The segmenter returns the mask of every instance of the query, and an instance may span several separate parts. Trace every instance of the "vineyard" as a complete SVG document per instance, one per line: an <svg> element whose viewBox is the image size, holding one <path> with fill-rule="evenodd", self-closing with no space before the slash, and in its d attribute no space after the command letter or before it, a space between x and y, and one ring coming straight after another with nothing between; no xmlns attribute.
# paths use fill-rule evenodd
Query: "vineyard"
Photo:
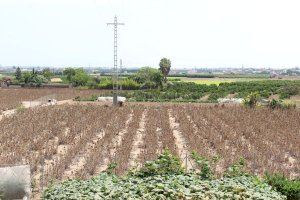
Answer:
<svg viewBox="0 0 300 200"><path fill-rule="evenodd" d="M246 109L241 107L203 106L195 104L157 104L137 105L129 104L123 107L114 107L95 105L61 105L22 110L10 117L3 118L0 122L1 129L0 134L0 165L21 164L30 164L35 195L39 193L41 189L53 181L58 181L73 178L89 178L107 169L111 163L116 163L115 173L122 175L129 169L139 167L147 161L155 159L164 149L168 149L173 154L178 156L187 170L193 167L194 163L189 160L188 155L195 151L199 154L208 158L218 155L220 159L216 167L216 173L221 174L230 165L242 157L246 160L246 169L250 172L261 176L266 172L280 172L291 178L299 176L300 162L300 112L295 110Z"/></svg>
<svg viewBox="0 0 300 200"><path fill-rule="evenodd" d="M25 89L21 88L23 89L0 89L0 115L2 110L13 109L21 105L22 101L30 101L38 99L44 97L49 96L56 99L57 100L61 100L72 99L78 96L82 97L86 97L90 96L94 94L101 94L102 92L98 90L83 90L75 89L63 88L43 89L39 88L35 89Z"/></svg>

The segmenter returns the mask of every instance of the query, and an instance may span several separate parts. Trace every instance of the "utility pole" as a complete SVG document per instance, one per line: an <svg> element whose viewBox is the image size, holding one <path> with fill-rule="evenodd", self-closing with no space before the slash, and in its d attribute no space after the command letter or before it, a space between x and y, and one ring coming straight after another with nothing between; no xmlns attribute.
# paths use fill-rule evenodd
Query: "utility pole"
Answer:
<svg viewBox="0 0 300 200"><path fill-rule="evenodd" d="M119 25L126 25L123 23L118 23L117 18L117 16L114 17L114 22L112 23L107 23L107 25L113 25L114 27L114 61L113 74L112 78L113 86L113 105L117 105L118 87L118 74L117 51L117 40L118 36L117 31Z"/></svg>
<svg viewBox="0 0 300 200"><path fill-rule="evenodd" d="M121 75L122 74L122 70L123 66L122 63L122 59L120 59L120 66L119 67ZM122 84L120 84L120 90L122 90Z"/></svg>

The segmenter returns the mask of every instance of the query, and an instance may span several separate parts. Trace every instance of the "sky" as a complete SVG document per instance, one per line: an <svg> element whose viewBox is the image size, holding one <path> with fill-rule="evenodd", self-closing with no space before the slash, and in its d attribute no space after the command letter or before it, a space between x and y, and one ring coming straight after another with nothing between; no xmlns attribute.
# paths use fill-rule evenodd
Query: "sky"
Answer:
<svg viewBox="0 0 300 200"><path fill-rule="evenodd" d="M124 67L137 67L148 66L157 67L161 58L166 57L170 59L174 68L182 68L205 67L209 68L222 67L271 67L276 68L300 66L300 11L300 0L159 0L0 0L0 66L47 66L64 67L68 66L81 67L93 66L112 67L113 63L113 27L107 26L106 22L111 22L116 14L120 22L124 22L125 26L119 26L118 33L118 59L122 59Z"/></svg>

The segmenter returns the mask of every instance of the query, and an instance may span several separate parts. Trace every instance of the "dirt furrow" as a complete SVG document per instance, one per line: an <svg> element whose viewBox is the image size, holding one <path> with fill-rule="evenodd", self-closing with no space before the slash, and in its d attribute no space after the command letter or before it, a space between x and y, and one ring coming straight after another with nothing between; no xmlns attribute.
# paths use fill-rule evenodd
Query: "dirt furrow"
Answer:
<svg viewBox="0 0 300 200"><path fill-rule="evenodd" d="M132 144L134 139L135 134L139 128L139 126L142 116L144 109L144 107L136 107L133 112L133 117L131 121L128 125L128 131L127 131L122 139L121 145L116 148L116 150L115 155L110 159L114 161L113 162L117 164L117 168L116 166L115 171L117 174L122 174L127 170L129 169L129 165L130 153L132 148ZM109 159L106 160L109 162Z"/></svg>
<svg viewBox="0 0 300 200"><path fill-rule="evenodd" d="M169 109L168 112L170 124L171 129L175 139L175 144L177 148L178 154L180 158L183 163L184 167L188 170L192 169L193 167L191 162L189 162L188 157L191 154L188 148L187 142L179 128L179 123L176 122L175 118L171 109Z"/></svg>
<svg viewBox="0 0 300 200"><path fill-rule="evenodd" d="M105 150L109 152L109 156L104 158L103 162L98 166L96 168L96 173L99 173L103 171L107 170L109 163L115 162L114 161L115 155L117 150L122 144L123 139L124 135L128 133L129 124L132 122L133 116L133 110L131 110L131 112L128 117L127 121L125 123L125 127L122 131L118 132L114 138L113 139L111 144L110 145L109 150L107 149Z"/></svg>
<svg viewBox="0 0 300 200"><path fill-rule="evenodd" d="M62 177L62 179L70 179L75 178L76 174L83 169L86 164L86 155L88 155L92 152L99 140L100 140L105 136L105 132L103 130L102 132L96 133L91 140L91 141L88 142L82 150L80 150L79 154L72 160L70 165L66 171L64 173Z"/></svg>
<svg viewBox="0 0 300 200"><path fill-rule="evenodd" d="M142 115L141 120L139 124L139 127L134 137L134 138L131 151L130 153L129 166L130 168L139 167L139 164L141 164L140 160L138 158L140 154L141 154L143 150L143 146L145 134L145 128L146 122L147 110L144 110Z"/></svg>
<svg viewBox="0 0 300 200"><path fill-rule="evenodd" d="M102 140L101 140L97 143L95 148L93 152L89 155L87 159L87 163L89 163L81 174L80 177L89 177L89 176L97 174L107 169L107 167L110 163L111 162L110 157L110 151L114 143L112 142L118 137L120 130L124 130L126 127L126 122L130 116L131 109L125 107L123 108L117 108L118 110L116 114L112 117L113 119L109 125L105 128L105 135Z"/></svg>
<svg viewBox="0 0 300 200"><path fill-rule="evenodd" d="M177 155L179 156L178 152L177 147L175 144L175 138L171 129L170 121L169 119L168 108L166 107L161 107L157 119L158 123L159 121L159 126L161 129L161 133L159 137L159 139L162 143L163 148L164 150L166 149L170 151L173 155Z"/></svg>
<svg viewBox="0 0 300 200"><path fill-rule="evenodd" d="M150 108L147 115L145 131L146 131L145 135L144 144L144 151L143 155L140 155L140 159L143 165L146 161L147 161L155 159L157 156L162 150L162 143L159 139L159 138L161 134L161 129L158 127L159 125L158 121L157 123L158 109L154 108Z"/></svg>

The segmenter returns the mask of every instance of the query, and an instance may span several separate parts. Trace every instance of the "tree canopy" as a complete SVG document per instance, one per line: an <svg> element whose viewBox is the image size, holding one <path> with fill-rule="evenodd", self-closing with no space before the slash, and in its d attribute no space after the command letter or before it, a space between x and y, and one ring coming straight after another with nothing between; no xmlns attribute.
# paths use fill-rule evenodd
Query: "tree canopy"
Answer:
<svg viewBox="0 0 300 200"><path fill-rule="evenodd" d="M38 87L42 85L43 83L47 83L49 81L42 75L37 74L35 70L33 68L32 72L25 72L23 75L23 80L25 84Z"/></svg>
<svg viewBox="0 0 300 200"><path fill-rule="evenodd" d="M66 68L63 72L63 73L67 78L68 81L71 82L72 77L75 76L76 71L75 70L74 68L68 67L70 68Z"/></svg>
<svg viewBox="0 0 300 200"><path fill-rule="evenodd" d="M74 86L85 86L89 80L90 78L88 74L81 68L77 68L79 69L75 69L75 75L71 78L71 82L73 85Z"/></svg>
<svg viewBox="0 0 300 200"><path fill-rule="evenodd" d="M49 80L50 80L50 79L53 75L53 74L50 70L49 68L45 68L44 70L43 68L42 74L43 76Z"/></svg>
<svg viewBox="0 0 300 200"><path fill-rule="evenodd" d="M79 86L85 86L88 82L90 79L89 75L85 72L83 68L66 68L63 72L64 75L66 76L69 83L73 83L71 84L76 87Z"/></svg>
<svg viewBox="0 0 300 200"><path fill-rule="evenodd" d="M162 58L160 61L159 66L161 68L159 68L162 73L164 77L164 82L168 81L167 80L167 76L169 73L171 66L171 62L170 60L166 58Z"/></svg>
<svg viewBox="0 0 300 200"><path fill-rule="evenodd" d="M17 67L15 74L16 80L20 81L22 78L22 73L20 67Z"/></svg>
<svg viewBox="0 0 300 200"><path fill-rule="evenodd" d="M158 70L154 68L148 67L143 67L133 76L133 80L142 85L143 88L156 88L162 85L163 77L162 73Z"/></svg>

